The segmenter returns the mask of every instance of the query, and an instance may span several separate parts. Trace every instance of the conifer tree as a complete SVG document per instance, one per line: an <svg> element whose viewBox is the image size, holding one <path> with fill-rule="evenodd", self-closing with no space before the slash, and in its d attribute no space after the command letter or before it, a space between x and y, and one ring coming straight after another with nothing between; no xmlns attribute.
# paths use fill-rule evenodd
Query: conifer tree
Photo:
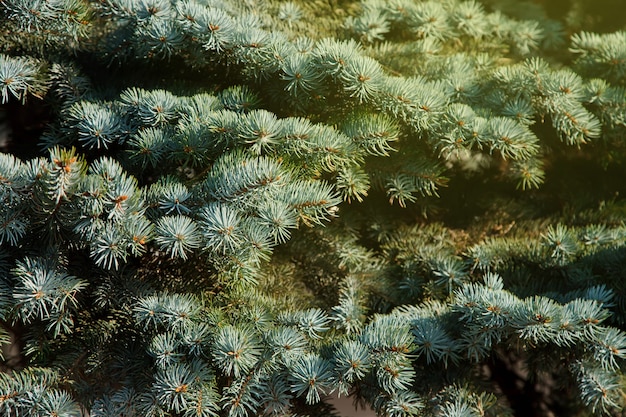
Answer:
<svg viewBox="0 0 626 417"><path fill-rule="evenodd" d="M0 414L19 417L170 417L337 416L328 396L348 397L386 417L435 416L621 415L626 399L626 234L623 178L626 161L626 22L609 9L591 9L583 2L369 0L0 0L0 100L14 134L0 154L0 341L4 353L0 384Z"/></svg>

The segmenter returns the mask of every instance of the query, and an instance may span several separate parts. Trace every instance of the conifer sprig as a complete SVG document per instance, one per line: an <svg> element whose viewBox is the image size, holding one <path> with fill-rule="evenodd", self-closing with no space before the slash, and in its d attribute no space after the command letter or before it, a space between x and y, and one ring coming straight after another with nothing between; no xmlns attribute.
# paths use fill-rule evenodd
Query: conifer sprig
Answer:
<svg viewBox="0 0 626 417"><path fill-rule="evenodd" d="M467 1L358 0L337 2L114 0L0 0L0 147L8 152L0 155L0 343L7 344L0 381L0 413L12 416L183 416L328 415L327 395L349 396L383 416L399 417L526 414L520 404L550 412L583 411L595 415L615 415L624 405L626 296L623 283L625 231L620 186L626 129L625 32L595 33L594 22L606 22L597 10L582 17L580 2L561 2L546 13L541 2ZM543 383L571 387L565 393L536 387ZM502 379L512 373L524 389ZM560 8L568 19L554 17Z"/></svg>

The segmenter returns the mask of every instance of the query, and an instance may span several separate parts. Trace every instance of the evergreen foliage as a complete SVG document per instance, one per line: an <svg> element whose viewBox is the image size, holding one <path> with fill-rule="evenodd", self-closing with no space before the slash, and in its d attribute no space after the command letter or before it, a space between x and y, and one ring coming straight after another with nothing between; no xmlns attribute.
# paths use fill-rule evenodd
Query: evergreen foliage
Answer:
<svg viewBox="0 0 626 417"><path fill-rule="evenodd" d="M626 396L626 234L623 178L626 161L626 22L612 23L611 12L589 11L581 1L549 2L380 0L284 1L274 0L0 0L0 102L15 114L31 111L20 136L18 116L12 121L16 136L0 152L0 337L5 355L0 380L0 412L7 416L212 417L335 415L327 396L348 396L382 416L622 415Z"/></svg>

